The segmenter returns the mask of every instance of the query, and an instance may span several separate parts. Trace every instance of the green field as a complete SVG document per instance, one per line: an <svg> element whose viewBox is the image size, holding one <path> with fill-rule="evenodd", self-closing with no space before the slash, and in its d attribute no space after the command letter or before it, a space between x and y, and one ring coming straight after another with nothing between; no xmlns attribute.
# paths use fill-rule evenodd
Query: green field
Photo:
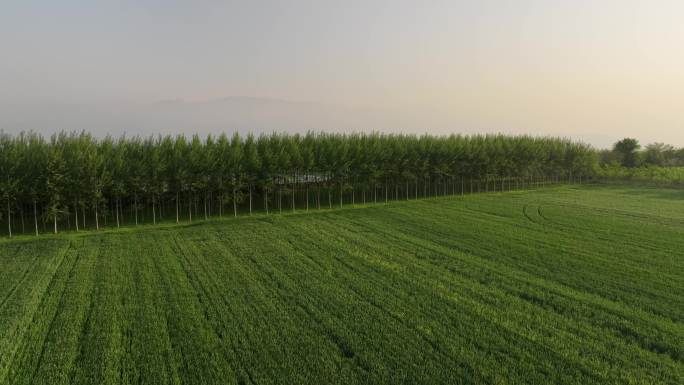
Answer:
<svg viewBox="0 0 684 385"><path fill-rule="evenodd" d="M467 383L500 384L684 384L684 190L595 187L555 187L538 191L497 193L406 202L360 208L274 216L246 217L181 226L29 238L0 242L0 384L292 384L361 383L414 384Z"/></svg>

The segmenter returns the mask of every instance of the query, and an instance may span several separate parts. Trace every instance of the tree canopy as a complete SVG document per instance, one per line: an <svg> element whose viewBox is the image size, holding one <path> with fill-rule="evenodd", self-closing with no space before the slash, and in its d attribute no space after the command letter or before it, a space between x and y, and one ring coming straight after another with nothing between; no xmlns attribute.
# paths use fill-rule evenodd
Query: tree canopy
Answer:
<svg viewBox="0 0 684 385"><path fill-rule="evenodd" d="M640 147L638 140L631 138L625 138L615 143L613 151L619 155L622 166L630 168L638 166L638 156L637 152Z"/></svg>
<svg viewBox="0 0 684 385"><path fill-rule="evenodd" d="M599 160L601 165L621 166L626 168L645 167L684 167L684 148L675 148L674 146L662 143L652 143L642 147L636 139L630 138L626 138L615 143L611 150L604 150L599 153Z"/></svg>
<svg viewBox="0 0 684 385"><path fill-rule="evenodd" d="M62 228L78 229L127 224L154 223L161 219L176 220L223 215L227 205L235 215L258 208L264 210L316 206L332 206L333 202L351 202L375 199L405 199L452 191L466 180L488 189L489 181L539 177L570 178L592 175L596 161L596 152L587 145L565 139L497 135L451 136L363 134L325 134L321 133L253 135L186 136L127 137L98 139L85 132L71 133L62 132L47 139L35 133L25 133L15 136L0 133L0 195L7 232L20 225L24 231L28 221L30 231L58 231Z"/></svg>

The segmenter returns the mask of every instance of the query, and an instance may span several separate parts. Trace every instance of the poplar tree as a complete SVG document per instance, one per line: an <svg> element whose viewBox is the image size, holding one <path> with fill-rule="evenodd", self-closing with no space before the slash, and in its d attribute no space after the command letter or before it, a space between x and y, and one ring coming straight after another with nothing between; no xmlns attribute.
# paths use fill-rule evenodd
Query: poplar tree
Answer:
<svg viewBox="0 0 684 385"><path fill-rule="evenodd" d="M565 180L572 183L594 174L597 164L597 153L589 146L563 139L522 136L486 135L437 137L428 135L340 134L308 133L304 135L282 134L208 137L192 136L189 141L185 136L97 138L87 133L62 133L45 140L32 132L15 136L0 134L0 213L8 236L24 230L25 212L33 211L33 233L39 233L39 218L52 221L53 233L64 227L81 230L92 217L95 229L100 229L113 213L117 228L123 223L159 223L165 210L175 211L176 222L180 222L183 211L191 222L202 202L205 220L215 214L214 206L222 216L224 204L230 202L234 216L242 209L252 214L256 202L267 213L272 212L275 203L281 212L284 204L294 211L299 207L310 208L312 189L316 207L321 208L326 200L329 208L336 204L385 201L481 191L505 191L514 187L542 186L551 181Z"/></svg>

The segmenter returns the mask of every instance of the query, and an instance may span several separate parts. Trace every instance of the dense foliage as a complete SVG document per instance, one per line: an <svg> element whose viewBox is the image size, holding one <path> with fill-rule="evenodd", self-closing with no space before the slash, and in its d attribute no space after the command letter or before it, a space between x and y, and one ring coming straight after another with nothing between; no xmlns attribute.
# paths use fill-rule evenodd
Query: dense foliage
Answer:
<svg viewBox="0 0 684 385"><path fill-rule="evenodd" d="M684 187L684 167L657 167L653 166L634 168L628 168L613 164L604 165L597 169L596 177L602 180L606 180L612 183L621 182L631 183L635 182L641 185L645 185L650 184L665 187Z"/></svg>
<svg viewBox="0 0 684 385"><path fill-rule="evenodd" d="M22 240L0 239L0 384L98 385L103 384L464 384L664 384L681 385L684 371L684 190L589 186L401 202L357 210L341 210L302 215L259 217L146 230Z"/></svg>
<svg viewBox="0 0 684 385"><path fill-rule="evenodd" d="M536 178L573 179L592 174L595 161L594 151L589 146L562 139L496 136L451 136L445 137L396 135L328 134L243 136L193 137L106 138L99 140L86 133L61 133L46 140L38 135L30 133L14 136L0 135L0 194L7 234L18 227L23 232L56 231L65 227L76 230L123 224L155 223L162 218L179 220L231 213L305 208L347 203L395 199L408 199L450 193L476 181L477 190Z"/></svg>
<svg viewBox="0 0 684 385"><path fill-rule="evenodd" d="M615 143L611 150L604 150L599 153L599 160L601 165L613 168L618 165L627 168L654 167L684 167L684 148L675 148L674 146L662 143L651 143L642 148L638 141L632 138L626 138Z"/></svg>

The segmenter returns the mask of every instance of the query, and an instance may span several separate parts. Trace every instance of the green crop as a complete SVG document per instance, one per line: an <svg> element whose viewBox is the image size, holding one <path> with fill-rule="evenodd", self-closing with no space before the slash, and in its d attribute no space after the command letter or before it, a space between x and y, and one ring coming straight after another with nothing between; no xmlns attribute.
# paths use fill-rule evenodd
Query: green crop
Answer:
<svg viewBox="0 0 684 385"><path fill-rule="evenodd" d="M0 384L464 384L682 384L684 378L684 194L681 190L595 186L579 186L438 198L348 209L206 221L198 224L0 240Z"/></svg>

